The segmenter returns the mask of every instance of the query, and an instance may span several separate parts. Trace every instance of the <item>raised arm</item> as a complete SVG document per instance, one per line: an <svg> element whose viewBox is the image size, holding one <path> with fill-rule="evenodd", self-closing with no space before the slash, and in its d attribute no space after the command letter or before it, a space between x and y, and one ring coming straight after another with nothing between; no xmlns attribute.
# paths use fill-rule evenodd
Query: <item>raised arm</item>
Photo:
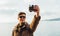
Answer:
<svg viewBox="0 0 60 36"><path fill-rule="evenodd" d="M34 8L36 10L34 12L36 13L30 25L30 29L31 28L33 32L35 31L37 26L39 23L39 21L41 18L39 11L41 10L39 8L36 4Z"/></svg>

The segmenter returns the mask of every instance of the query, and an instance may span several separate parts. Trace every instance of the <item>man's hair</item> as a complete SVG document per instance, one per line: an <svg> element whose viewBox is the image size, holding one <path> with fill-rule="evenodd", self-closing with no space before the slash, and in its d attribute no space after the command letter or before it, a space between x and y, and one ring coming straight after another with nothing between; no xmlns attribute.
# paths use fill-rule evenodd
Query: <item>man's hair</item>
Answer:
<svg viewBox="0 0 60 36"><path fill-rule="evenodd" d="M18 16L21 16L19 15L25 14L26 16L26 13L24 12L19 12Z"/></svg>

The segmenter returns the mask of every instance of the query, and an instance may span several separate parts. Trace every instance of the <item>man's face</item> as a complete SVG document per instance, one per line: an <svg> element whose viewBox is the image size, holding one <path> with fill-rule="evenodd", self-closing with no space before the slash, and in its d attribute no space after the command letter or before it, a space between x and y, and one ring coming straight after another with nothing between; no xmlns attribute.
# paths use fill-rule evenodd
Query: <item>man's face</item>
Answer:
<svg viewBox="0 0 60 36"><path fill-rule="evenodd" d="M20 23L25 22L26 16L25 14L20 14L22 15L19 15L18 19Z"/></svg>

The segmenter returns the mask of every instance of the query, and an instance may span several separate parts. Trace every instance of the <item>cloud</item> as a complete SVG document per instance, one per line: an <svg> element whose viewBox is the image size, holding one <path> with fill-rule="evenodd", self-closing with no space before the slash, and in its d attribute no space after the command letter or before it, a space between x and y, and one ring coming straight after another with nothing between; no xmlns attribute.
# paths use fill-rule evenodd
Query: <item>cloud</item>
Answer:
<svg viewBox="0 0 60 36"><path fill-rule="evenodd" d="M29 4L38 4L40 6L40 9L41 11L40 14L41 14L42 20L45 20L45 19L52 19L52 18L57 18L60 17L59 15L60 15L60 10L59 9L60 9L60 4L59 3L60 3L59 0L57 0L55 1L55 0L2 0L2 2L0 3L0 16L1 16L1 19L5 17L5 19L8 18L11 20L11 19L14 18L13 16L16 16L16 13L20 12L20 11L23 11L26 12L29 18L29 14L31 15L31 17L34 17L32 16L35 13L31 14L29 12L28 9L29 9L28 7L29 7ZM10 19L10 17L13 17ZM6 16L3 15L6 15ZM7 17L10 16L10 17ZM28 19L29 20L30 18ZM7 15L9 15L7 16ZM12 16L12 15L14 15ZM1 1L1 0L0 0ZM3 16L3 17L2 17ZM15 17L16 18L16 17ZM16 20L15 21L16 21Z"/></svg>
<svg viewBox="0 0 60 36"><path fill-rule="evenodd" d="M26 3L35 2L37 0L22 0Z"/></svg>
<svg viewBox="0 0 60 36"><path fill-rule="evenodd" d="M0 23L8 23L13 22L17 22L17 13L13 13L12 15L10 14L11 15L7 14L0 14Z"/></svg>
<svg viewBox="0 0 60 36"><path fill-rule="evenodd" d="M7 4L8 0L0 0L0 5L2 5Z"/></svg>
<svg viewBox="0 0 60 36"><path fill-rule="evenodd" d="M0 23L6 23L13 22L17 22L17 13L19 12L12 10L4 10L1 12L0 10Z"/></svg>
<svg viewBox="0 0 60 36"><path fill-rule="evenodd" d="M11 10L7 9L9 10L6 9L4 10L0 10L0 14L6 15L4 14L8 15L12 15L17 12L17 10L9 9Z"/></svg>
<svg viewBox="0 0 60 36"><path fill-rule="evenodd" d="M58 1L60 3L58 0L41 0L39 1L41 8L42 11L54 12L60 12L59 10L60 8L60 4L57 4Z"/></svg>

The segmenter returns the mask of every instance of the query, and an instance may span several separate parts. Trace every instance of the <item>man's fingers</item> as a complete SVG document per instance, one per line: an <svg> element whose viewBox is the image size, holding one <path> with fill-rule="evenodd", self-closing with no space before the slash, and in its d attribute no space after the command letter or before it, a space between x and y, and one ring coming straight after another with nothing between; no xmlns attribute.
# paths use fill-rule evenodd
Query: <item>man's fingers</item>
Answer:
<svg viewBox="0 0 60 36"><path fill-rule="evenodd" d="M39 9L38 5L35 5L34 8L35 11L39 11Z"/></svg>

